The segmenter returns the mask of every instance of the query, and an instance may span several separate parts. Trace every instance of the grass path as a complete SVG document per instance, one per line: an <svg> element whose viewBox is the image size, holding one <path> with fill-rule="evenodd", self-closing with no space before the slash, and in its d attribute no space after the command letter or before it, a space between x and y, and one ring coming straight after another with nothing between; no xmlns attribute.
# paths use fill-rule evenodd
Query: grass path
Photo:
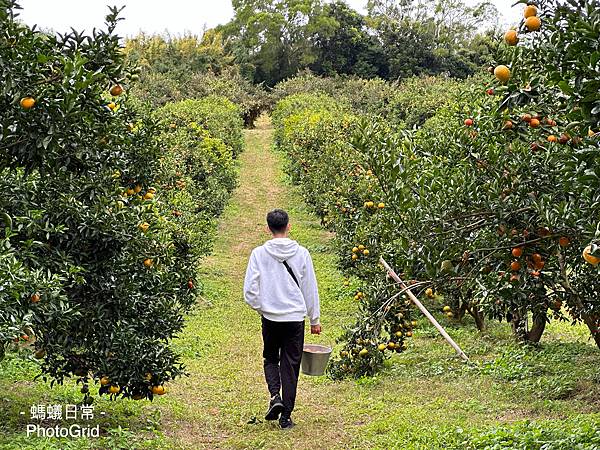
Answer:
<svg viewBox="0 0 600 450"><path fill-rule="evenodd" d="M218 239L212 256L204 261L200 276L204 280L206 305L190 318L185 334L177 343L178 350L184 353L190 377L173 384L171 401L164 410L165 417L173 424L172 436L182 445L191 448L315 448L315 437L326 435L330 441L322 447L331 448L332 441L342 444L345 440L342 419L337 413L338 402L344 400L342 385L302 377L295 416L299 426L283 438L281 434L273 434L277 428L275 423L247 424L254 416L261 422L268 396L262 370L260 322L258 315L243 302L242 291L244 274L251 249L269 239L264 226L266 213L276 207L290 210L293 222L292 238L297 239L313 252L323 298L324 330L337 329L343 318L333 312L341 307L327 289L340 284L340 276L325 267L334 265L331 256L324 252L328 237L313 217L297 206L301 203L283 182L280 156L271 151L272 131L265 120L257 129L246 132L246 150L241 157L240 184L220 222ZM351 314L352 308L345 304L346 315Z"/></svg>

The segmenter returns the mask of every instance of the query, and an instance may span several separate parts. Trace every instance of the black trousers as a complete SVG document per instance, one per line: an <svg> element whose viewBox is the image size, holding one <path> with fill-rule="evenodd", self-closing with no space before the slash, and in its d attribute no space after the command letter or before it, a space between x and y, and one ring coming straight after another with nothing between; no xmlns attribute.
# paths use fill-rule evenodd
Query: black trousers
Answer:
<svg viewBox="0 0 600 450"><path fill-rule="evenodd" d="M262 317L262 332L264 347L263 352L265 377L271 397L281 392L284 407L283 416L289 417L294 409L299 374L304 342L304 321L296 322L275 322Z"/></svg>

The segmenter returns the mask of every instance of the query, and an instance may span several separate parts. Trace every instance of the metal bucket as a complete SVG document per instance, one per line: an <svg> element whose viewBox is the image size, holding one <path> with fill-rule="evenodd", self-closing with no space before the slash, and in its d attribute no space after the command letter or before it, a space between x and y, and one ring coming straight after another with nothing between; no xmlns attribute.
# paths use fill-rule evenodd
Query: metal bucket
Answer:
<svg viewBox="0 0 600 450"><path fill-rule="evenodd" d="M324 375L326 367L332 351L332 347L314 344L304 344L302 360L301 361L301 367L302 373L311 376L320 376Z"/></svg>

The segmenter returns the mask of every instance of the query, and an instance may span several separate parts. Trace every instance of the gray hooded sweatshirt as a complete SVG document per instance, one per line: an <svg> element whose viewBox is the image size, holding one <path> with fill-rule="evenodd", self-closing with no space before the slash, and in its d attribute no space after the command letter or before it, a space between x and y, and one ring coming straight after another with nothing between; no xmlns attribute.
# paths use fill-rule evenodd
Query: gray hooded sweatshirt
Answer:
<svg viewBox="0 0 600 450"><path fill-rule="evenodd" d="M256 311L267 319L278 322L301 321L308 317L311 325L318 325L320 316L319 296L316 278L311 257L307 249L301 246L295 241L288 238L274 238L252 251L246 273L244 288L245 301ZM287 261L298 281L300 286L296 284L284 265L282 261Z"/></svg>

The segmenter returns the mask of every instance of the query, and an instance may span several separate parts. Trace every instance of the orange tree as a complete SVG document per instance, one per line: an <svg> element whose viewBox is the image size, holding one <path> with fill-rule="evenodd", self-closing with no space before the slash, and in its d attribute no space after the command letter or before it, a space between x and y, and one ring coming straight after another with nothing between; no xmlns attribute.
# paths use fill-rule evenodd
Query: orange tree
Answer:
<svg viewBox="0 0 600 450"><path fill-rule="evenodd" d="M599 323L600 319L599 305L589 300L596 296L599 288L595 266L600 252L598 246L600 237L597 205L600 186L600 174L598 170L598 132L600 125L600 2L596 0L582 0L566 2L543 0L535 3L521 2L524 6L524 19L516 33L517 41L508 42L508 49L501 57L508 60L514 75L506 84L501 109L506 110L524 105L536 111L550 112L560 120L545 120L552 128L538 140L530 144L532 148L548 148L554 154L558 145L568 149L560 163L566 192L573 205L562 215L580 239L578 249L588 264L575 264L563 254L559 255L560 281L568 299L573 317L584 321L591 331L596 343L600 345ZM522 37L522 43L517 42Z"/></svg>
<svg viewBox="0 0 600 450"><path fill-rule="evenodd" d="M355 147L369 158L370 164L389 202L397 207L388 225L373 234L382 245L381 251L410 277L432 280L438 291L474 313L511 321L518 338L538 342L550 317L585 322L599 346L597 293L599 289L594 246L587 247L591 240L598 238L597 138L587 127L597 127L597 72L587 64L573 65L574 53L553 61L551 54L593 50L598 41L598 9L590 1L568 6L547 2L538 32L537 8L527 7L520 31L524 36L520 46L509 45L498 57L510 59L510 69L495 68L496 82L475 79L466 85L454 108L441 111L412 136L390 134L385 125L365 123L355 142ZM528 313L534 318L530 328L527 323Z"/></svg>
<svg viewBox="0 0 600 450"><path fill-rule="evenodd" d="M18 5L12 0L1 0L0 68L2 87L0 122L0 216L3 222L0 255L0 347L3 351L13 340L26 342L39 362L43 377L62 383L66 377L75 377L87 395L91 380L100 384L100 392L139 399L163 393L162 384L184 373L184 369L169 343L183 327L183 314L192 306L196 289L194 265L200 252L194 249L197 245L173 218L171 198L159 184L167 178L164 158L165 148L154 138L161 130L156 121L130 107L125 91L136 72L125 67L118 37L113 34L120 12L113 8L107 19L107 31L96 31L92 37L71 33L57 36L36 31L18 21Z"/></svg>
<svg viewBox="0 0 600 450"><path fill-rule="evenodd" d="M236 176L234 158L242 149L242 120L239 107L222 97L208 97L201 100L189 100L169 104L153 112L161 131L159 137L162 146L169 149L161 160L161 176L159 182L169 208L167 212L177 227L178 232L185 236L184 241L189 241L195 244L189 248L199 257L211 251L215 228L214 218L221 214L231 193L236 185Z"/></svg>
<svg viewBox="0 0 600 450"><path fill-rule="evenodd" d="M330 374L337 379L352 374L372 374L383 363L386 354L403 351L407 346L405 339L412 335L413 324L410 310L404 300L395 302L386 301L396 293L394 286L381 276L374 276L376 248L367 223L375 224L376 211L383 211L379 204L382 193L372 172L368 170L365 155L352 147L346 138L358 124L359 118L350 112L348 107L328 96L321 94L297 94L285 98L279 102L273 113L273 118L276 129L275 140L277 146L289 155L287 169L294 181L298 183L307 202L321 218L324 225L337 232L334 245L340 252L340 265L348 275L357 275L360 281L356 283L345 282L358 304L359 320L356 325L348 328L342 338L345 344L339 355L338 361L330 366ZM373 206L367 207L372 200Z"/></svg>
<svg viewBox="0 0 600 450"><path fill-rule="evenodd" d="M598 127L594 108L581 104L597 102L597 94L581 87L598 74L588 73L584 63L578 77L558 81L543 67L535 67L539 54L553 46L569 48L569 38L579 40L583 32L567 32L570 26L597 31L597 8L582 10L588 1L577 7L556 6L543 12L544 31L529 31L517 47L504 48L497 58L511 67L494 71L501 84L491 78L470 80L448 106L440 110L417 131L400 131L393 123L367 118L351 125L355 135L349 139L342 122L314 116L290 115L278 124L288 138L282 147L291 152L295 176L323 219L335 232L342 268L361 279L359 319L344 338L348 342L332 366L333 375L372 373L384 359L375 350L385 351L391 333L405 337L413 323L406 320L407 311L396 311L406 305L401 292L386 284L376 256L383 255L410 282L415 293L442 294L455 311L471 311L481 328L484 314L493 319L510 321L519 340L538 342L549 319L584 321L600 346L597 257L593 240L598 238L597 139L586 127ZM369 335L368 342L360 341L359 358L351 355L357 344L356 335ZM534 19L522 24L521 33L537 27ZM328 179L327 186L319 190L312 188L319 180ZM587 93L574 103L577 89ZM322 135L332 133L331 143ZM307 165L303 173L298 163Z"/></svg>

